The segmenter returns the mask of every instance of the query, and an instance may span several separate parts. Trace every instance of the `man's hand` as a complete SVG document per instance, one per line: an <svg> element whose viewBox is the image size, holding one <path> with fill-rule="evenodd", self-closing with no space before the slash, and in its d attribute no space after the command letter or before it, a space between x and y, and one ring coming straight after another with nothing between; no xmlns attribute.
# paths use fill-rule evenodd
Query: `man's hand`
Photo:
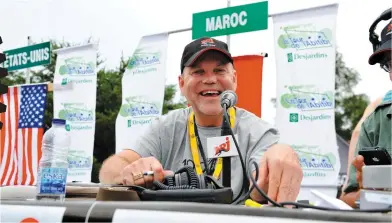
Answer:
<svg viewBox="0 0 392 223"><path fill-rule="evenodd" d="M356 169L356 179L359 185L359 189L361 189L363 188L362 175L362 168L365 164L364 161L364 157L361 155L357 155L359 156L356 156L352 163L352 164Z"/></svg>
<svg viewBox="0 0 392 223"><path fill-rule="evenodd" d="M124 185L136 185L145 187L150 188L152 187L152 183L155 179L160 182L163 182L165 176L169 175L173 175L173 171L164 171L162 166L160 162L154 157L143 158L139 159L125 167L121 173ZM153 171L153 176L149 175L145 175L143 174L148 171Z"/></svg>
<svg viewBox="0 0 392 223"><path fill-rule="evenodd" d="M296 152L290 147L286 145L281 145L277 144L268 149L265 153L259 167L259 177L257 184L271 199L279 203L293 201L295 202L300 190L301 183L303 178L303 172ZM252 198L260 201L265 199L255 190L252 191Z"/></svg>

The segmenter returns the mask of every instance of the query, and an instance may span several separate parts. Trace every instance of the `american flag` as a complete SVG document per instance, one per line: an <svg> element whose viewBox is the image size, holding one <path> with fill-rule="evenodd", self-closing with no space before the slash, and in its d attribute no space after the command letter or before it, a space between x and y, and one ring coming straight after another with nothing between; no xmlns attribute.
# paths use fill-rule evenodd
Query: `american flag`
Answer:
<svg viewBox="0 0 392 223"><path fill-rule="evenodd" d="M41 157L41 152L42 138L44 130L44 113L46 108L47 88L47 84L39 84L35 85L13 86L8 87L8 93L0 96L0 102L6 104L7 108L6 112L0 114L0 119L4 124L2 130L0 130L0 160L0 185L35 185L37 181L37 172L39 160Z"/></svg>

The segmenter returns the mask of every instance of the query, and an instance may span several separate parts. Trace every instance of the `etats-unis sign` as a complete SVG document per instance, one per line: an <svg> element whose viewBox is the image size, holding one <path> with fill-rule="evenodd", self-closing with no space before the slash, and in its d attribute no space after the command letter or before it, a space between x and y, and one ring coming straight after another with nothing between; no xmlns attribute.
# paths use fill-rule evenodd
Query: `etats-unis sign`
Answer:
<svg viewBox="0 0 392 223"><path fill-rule="evenodd" d="M41 65L45 65L50 63L51 55L51 47L50 42L45 42L41 43L20 48L4 51L7 60L2 64L0 66L6 68L10 71L28 68Z"/></svg>

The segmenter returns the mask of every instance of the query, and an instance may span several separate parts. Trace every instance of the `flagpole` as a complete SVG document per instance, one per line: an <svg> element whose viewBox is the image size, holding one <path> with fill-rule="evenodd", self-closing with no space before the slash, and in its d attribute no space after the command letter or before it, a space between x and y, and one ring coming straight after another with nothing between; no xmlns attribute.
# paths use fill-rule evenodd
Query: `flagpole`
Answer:
<svg viewBox="0 0 392 223"><path fill-rule="evenodd" d="M30 68L27 68L26 71L26 77L25 81L27 85L28 84L30 83ZM30 46L31 44L31 38L29 35L27 38L27 45Z"/></svg>

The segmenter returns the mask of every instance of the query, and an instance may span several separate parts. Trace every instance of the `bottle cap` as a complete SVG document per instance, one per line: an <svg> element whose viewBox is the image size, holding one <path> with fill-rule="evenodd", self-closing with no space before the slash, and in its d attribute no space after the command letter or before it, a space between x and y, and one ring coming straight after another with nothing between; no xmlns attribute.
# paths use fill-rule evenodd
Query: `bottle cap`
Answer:
<svg viewBox="0 0 392 223"><path fill-rule="evenodd" d="M52 125L53 124L65 125L66 124L66 120L62 119L53 119L52 121Z"/></svg>

